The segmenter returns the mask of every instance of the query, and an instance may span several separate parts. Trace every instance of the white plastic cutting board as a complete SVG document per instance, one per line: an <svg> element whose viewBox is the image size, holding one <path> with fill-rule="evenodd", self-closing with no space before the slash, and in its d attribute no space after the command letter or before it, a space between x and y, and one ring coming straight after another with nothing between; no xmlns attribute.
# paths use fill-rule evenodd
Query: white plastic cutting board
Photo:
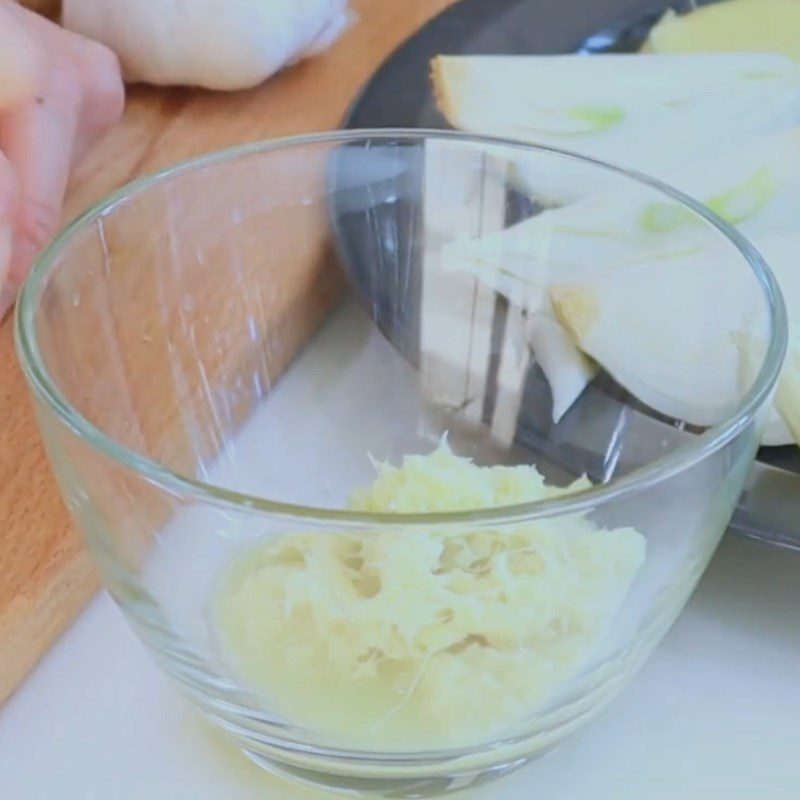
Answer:
<svg viewBox="0 0 800 800"><path fill-rule="evenodd" d="M800 555L727 536L689 606L643 672L598 720L529 767L496 783L458 796L471 800L799 800L800 791ZM0 800L310 800L334 797L290 785L257 769L201 721L156 669L106 594L94 601L0 712ZM323 358L329 371L334 366L335 348L314 354L312 346L303 357ZM356 381L365 364L351 359L344 367ZM366 397L364 407L383 408ZM366 348L364 358L376 358L376 352ZM290 413L292 404L285 401L282 413ZM359 418L359 425L370 430L369 421ZM352 402L344 392L340 402Z"/></svg>

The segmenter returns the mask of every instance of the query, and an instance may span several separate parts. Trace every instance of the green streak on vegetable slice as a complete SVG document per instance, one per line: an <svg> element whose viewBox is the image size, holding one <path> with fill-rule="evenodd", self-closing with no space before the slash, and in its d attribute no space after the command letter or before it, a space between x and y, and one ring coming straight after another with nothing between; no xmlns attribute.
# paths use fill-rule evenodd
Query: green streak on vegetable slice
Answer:
<svg viewBox="0 0 800 800"><path fill-rule="evenodd" d="M729 223L737 224L760 212L770 201L776 193L777 186L771 169L767 166L761 168L745 181L728 191L708 200L706 205Z"/></svg>
<svg viewBox="0 0 800 800"><path fill-rule="evenodd" d="M645 230L652 233L664 233L671 232L685 225L696 224L697 220L696 215L687 208L678 204L659 202L648 204L641 216L640 223Z"/></svg>
<svg viewBox="0 0 800 800"><path fill-rule="evenodd" d="M586 132L597 133L604 131L620 123L625 116L624 111L621 107L617 106L600 107L586 106L581 106L569 110L569 115L575 119L585 122L591 126Z"/></svg>
<svg viewBox="0 0 800 800"><path fill-rule="evenodd" d="M758 71L751 71L743 74L742 78L749 80L768 80L782 77L780 73L774 70L760 70Z"/></svg>
<svg viewBox="0 0 800 800"><path fill-rule="evenodd" d="M632 259L628 259L623 262L623 266L630 266L640 264L651 264L656 262L685 257L698 253L703 249L699 246L691 246L670 251L650 253L646 253L642 256L638 256Z"/></svg>
<svg viewBox="0 0 800 800"><path fill-rule="evenodd" d="M554 233L593 238L613 238L623 235L618 232L613 230L599 230L583 229L576 226L566 225L561 224L552 226L551 231Z"/></svg>
<svg viewBox="0 0 800 800"><path fill-rule="evenodd" d="M619 106L577 106L563 111L536 107L536 111L540 114L552 114L578 123L582 123L582 127L557 128L559 127L548 128L525 126L518 127L533 134L544 135L577 136L601 133L620 123L625 117L624 109Z"/></svg>
<svg viewBox="0 0 800 800"><path fill-rule="evenodd" d="M736 225L759 213L773 198L777 190L777 184L770 166L765 166L755 172L748 178L729 190L706 200L706 205L719 216L729 223ZM696 225L700 219L688 209L673 203L651 203L644 210L640 219L641 226L650 233L664 233L671 232L686 225Z"/></svg>

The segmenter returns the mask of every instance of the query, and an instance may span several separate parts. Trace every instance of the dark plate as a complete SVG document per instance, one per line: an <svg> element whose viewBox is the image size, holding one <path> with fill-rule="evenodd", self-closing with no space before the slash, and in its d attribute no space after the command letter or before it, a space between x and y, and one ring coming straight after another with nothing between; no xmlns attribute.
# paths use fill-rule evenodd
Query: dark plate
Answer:
<svg viewBox="0 0 800 800"><path fill-rule="evenodd" d="M666 9L687 7L692 1L666 2L662 0L461 0L432 20L393 52L365 86L346 116L344 126L350 128L393 127L449 127L436 108L428 78L430 60L436 55L503 54L548 54L578 52L632 51L638 48L652 26Z"/></svg>
<svg viewBox="0 0 800 800"><path fill-rule="evenodd" d="M425 25L389 56L367 83L345 117L344 128L449 128L436 106L429 79L429 61L439 54L535 54L621 52L638 50L652 26L668 8L683 11L696 4L690 0L470 0L461 0ZM800 506L778 502L789 492L800 497L800 482L792 473L800 473L800 458L796 447L762 448L752 481L731 526L757 538L800 548ZM386 224L396 228L396 209L382 208L379 202L369 212L347 213L332 209L341 258L358 283L366 280L369 255L363 251L363 226ZM377 301L378 323L414 361L417 343L407 335L417 329L415 323L402 315L417 304L398 301L395 278L385 287L370 287L369 296ZM421 164L409 164L408 181L421 180ZM409 293L417 290L416 269L411 268L406 278ZM417 220L418 209L407 208L405 219ZM407 269L415 260L412 253L399 260ZM512 197L510 223L516 214ZM405 340L397 340L398 331L405 331ZM767 485L769 492L757 490Z"/></svg>

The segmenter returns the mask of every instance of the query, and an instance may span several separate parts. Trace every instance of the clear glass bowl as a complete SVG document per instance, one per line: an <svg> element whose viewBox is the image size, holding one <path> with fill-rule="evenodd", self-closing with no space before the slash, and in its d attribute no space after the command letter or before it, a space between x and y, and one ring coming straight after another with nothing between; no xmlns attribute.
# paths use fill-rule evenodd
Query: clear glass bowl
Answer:
<svg viewBox="0 0 800 800"><path fill-rule="evenodd" d="M444 132L386 130L322 134L248 145L192 161L127 186L71 224L40 259L20 298L17 317L18 351L33 392L44 440L65 498L110 591L153 656L187 696L252 758L271 770L319 785L398 797L450 791L502 774L551 746L594 716L640 667L686 602L726 527L755 451L785 347L786 323L779 291L757 253L732 229L693 201L649 179L561 152ZM233 670L208 614L221 575L235 556L264 542L299 533L446 537L454 531L508 535L533 524L570 523L581 515L603 528L632 526L646 538L646 554L619 608L580 663L547 698L504 728L455 747L353 747L344 734L286 717ZM597 194L608 201L590 204L585 228L609 226L608 213L639 202L666 211L723 260L727 280L687 299L682 320L699 330L698 349L713 337L729 336L727 278L748 285L766 344L763 356L716 425L704 427L652 411L601 371L557 424L551 418L551 390L531 340L530 323L545 294L498 270L470 269L448 257L452 243L491 234L554 205ZM398 463L403 455L434 450L445 432L454 451L485 465L534 463L549 481L563 485L586 473L595 485L567 496L500 508L421 514L355 513L344 504L351 490L372 480L374 459ZM582 242L550 233L498 246L501 260L545 265L544 285L599 275L607 236ZM670 339L675 323L651 297L647 324Z"/></svg>

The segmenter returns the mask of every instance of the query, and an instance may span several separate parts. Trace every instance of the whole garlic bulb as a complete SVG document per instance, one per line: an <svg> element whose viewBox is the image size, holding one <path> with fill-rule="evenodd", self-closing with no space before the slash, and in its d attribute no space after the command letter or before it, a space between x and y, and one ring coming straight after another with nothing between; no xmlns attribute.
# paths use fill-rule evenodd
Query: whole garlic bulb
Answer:
<svg viewBox="0 0 800 800"><path fill-rule="evenodd" d="M106 44L119 56L126 80L164 85L182 84L229 90L246 88L258 84L284 66L326 48L350 22L347 0L63 0L62 20L64 27Z"/></svg>

